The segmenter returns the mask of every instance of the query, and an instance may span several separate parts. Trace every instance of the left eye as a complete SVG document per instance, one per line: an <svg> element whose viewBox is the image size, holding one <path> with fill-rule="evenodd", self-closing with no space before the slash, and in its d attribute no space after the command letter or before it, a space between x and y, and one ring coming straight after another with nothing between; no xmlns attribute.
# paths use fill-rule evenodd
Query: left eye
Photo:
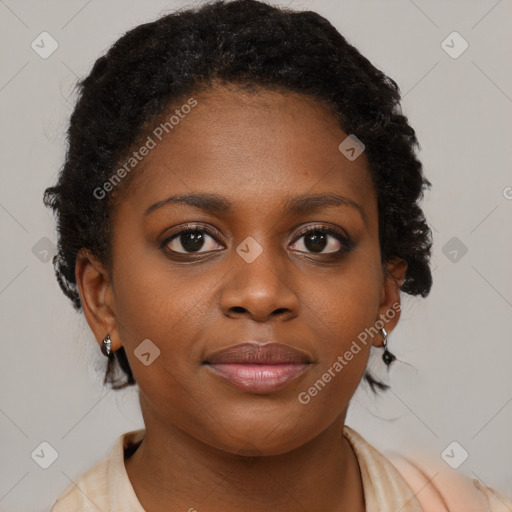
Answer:
<svg viewBox="0 0 512 512"><path fill-rule="evenodd" d="M337 253L343 252L349 249L350 244L348 239L340 233L328 228L314 228L301 233L299 237L294 241L293 245L299 244L297 245L304 247L306 251L301 248L295 248L301 252L305 252L309 251L316 254ZM303 239L305 240L300 243L297 243Z"/></svg>
<svg viewBox="0 0 512 512"><path fill-rule="evenodd" d="M213 237L206 230L202 229L187 228L175 234L164 242L164 245L169 248L170 251L185 254L199 252L201 249L205 249L204 253L215 249L215 245L218 244ZM184 249L184 251L178 250L180 247Z"/></svg>

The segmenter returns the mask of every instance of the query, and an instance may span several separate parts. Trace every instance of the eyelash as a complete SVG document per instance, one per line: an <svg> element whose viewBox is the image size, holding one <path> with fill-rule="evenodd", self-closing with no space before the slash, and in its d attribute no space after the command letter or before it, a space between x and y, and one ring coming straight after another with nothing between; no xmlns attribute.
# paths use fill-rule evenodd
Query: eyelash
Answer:
<svg viewBox="0 0 512 512"><path fill-rule="evenodd" d="M339 250L327 253L320 253L297 251L303 254L308 254L327 257L339 257L345 253L349 252L353 248L354 244L350 237L337 230L323 226L312 226L304 229L300 231L291 243L294 244L304 236L310 234L327 234L333 236L342 246ZM210 252L216 252L218 250L201 252L180 252L167 248L168 244L185 233L193 232L206 233L218 243L221 243L216 239L220 237L216 232L202 225L188 225L166 238L162 243L161 247L164 251L175 256L191 256L209 253Z"/></svg>

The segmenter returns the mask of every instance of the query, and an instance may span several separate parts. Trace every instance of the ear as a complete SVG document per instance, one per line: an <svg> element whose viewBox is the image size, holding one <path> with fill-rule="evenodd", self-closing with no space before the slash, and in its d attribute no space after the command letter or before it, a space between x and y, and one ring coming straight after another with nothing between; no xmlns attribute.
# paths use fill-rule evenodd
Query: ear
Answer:
<svg viewBox="0 0 512 512"><path fill-rule="evenodd" d="M113 351L118 350L122 345L119 334L116 310L111 278L107 269L88 249L80 249L76 259L75 272L76 281L78 286L83 310L88 324L93 332L100 347L105 336L109 334L112 341L111 346Z"/></svg>
<svg viewBox="0 0 512 512"><path fill-rule="evenodd" d="M384 280L382 285L380 302L378 310L378 314L376 321L380 320L384 323L384 327L388 335L395 327L399 320L401 312L400 289L404 282L407 268L407 262L401 258L396 258L385 264L384 269ZM375 340L374 346L380 345L380 341Z"/></svg>

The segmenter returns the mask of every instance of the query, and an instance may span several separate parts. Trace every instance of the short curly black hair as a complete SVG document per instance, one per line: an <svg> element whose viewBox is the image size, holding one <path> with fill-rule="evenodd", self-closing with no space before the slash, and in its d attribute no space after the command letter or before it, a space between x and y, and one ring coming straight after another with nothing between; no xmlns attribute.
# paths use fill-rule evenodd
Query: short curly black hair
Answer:
<svg viewBox="0 0 512 512"><path fill-rule="evenodd" d="M45 189L44 204L52 208L57 218L58 252L53 261L58 283L78 311L82 308L75 277L75 265L78 251L85 247L111 268L111 216L120 187L103 199L96 199L94 192L103 186L123 160L147 132L149 126L181 99L219 84L250 88L257 87L306 95L328 106L346 134L353 134L364 143L366 158L378 199L379 237L383 264L397 257L404 259L408 265L401 291L426 298L432 286L430 263L432 233L418 204L430 183L423 175L422 165L415 155L415 148L419 146L415 133L400 108L400 91L395 81L376 68L323 17L312 11L300 12L268 5L256 0L218 1L204 3L201 7L180 10L130 30L96 61L90 74L78 84L78 100L70 120L66 159L55 186ZM120 348L109 357L104 383L110 382L115 390L135 383L124 349ZM127 381L120 384L112 378L116 359ZM367 370L365 377L374 391L389 387L374 379ZM130 180L125 179L121 185L126 188Z"/></svg>

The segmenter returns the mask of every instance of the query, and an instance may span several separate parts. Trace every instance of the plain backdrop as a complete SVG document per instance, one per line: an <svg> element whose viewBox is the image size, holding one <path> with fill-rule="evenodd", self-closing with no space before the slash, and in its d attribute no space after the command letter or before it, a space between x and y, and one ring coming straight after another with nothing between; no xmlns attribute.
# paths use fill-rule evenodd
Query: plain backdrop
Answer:
<svg viewBox="0 0 512 512"><path fill-rule="evenodd" d="M433 268L434 286L428 299L404 297L401 322L389 338L390 348L399 359L386 376L377 350L371 364L392 386L391 390L375 398L362 383L354 398L347 422L381 451L423 455L447 467L440 454L455 441L455 457L469 456L457 470L512 497L512 345L511 341L512 319L512 181L511 166L512 116L511 1L395 1L301 0L280 3L299 9L312 9L327 17L372 63L398 82L403 95L403 109L416 131L421 145L420 158L433 187L422 202L434 235ZM78 78L88 74L94 61L129 28L189 3L184 1L68 0L1 0L0 5L0 39L1 176L0 209L2 260L0 268L1 347L0 462L0 510L32 512L47 511L67 484L109 453L119 434L143 427L136 388L115 393L101 386L106 362L87 326L58 288L49 260L56 238L53 216L42 204L43 189L54 183L64 160L66 127L75 97L73 87ZM30 46L45 31L59 44L57 50L45 60ZM45 470L32 459L45 441L57 452L57 460Z"/></svg>

